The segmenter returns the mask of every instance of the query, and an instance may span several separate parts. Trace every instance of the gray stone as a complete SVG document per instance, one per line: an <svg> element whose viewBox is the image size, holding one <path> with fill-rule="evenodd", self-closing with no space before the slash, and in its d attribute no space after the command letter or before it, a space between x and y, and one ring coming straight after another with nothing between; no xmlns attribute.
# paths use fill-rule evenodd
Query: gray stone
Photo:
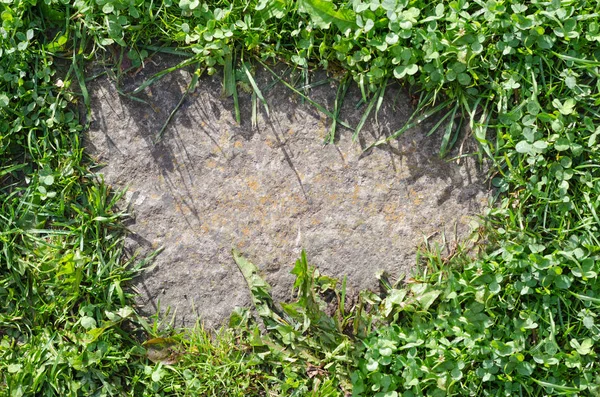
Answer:
<svg viewBox="0 0 600 397"><path fill-rule="evenodd" d="M256 129L251 126L251 95L240 88L241 126L235 122L232 98L222 98L220 77L201 77L198 88L185 100L157 145L153 143L162 125L181 98L191 78L190 70L181 70L168 75L139 94L148 105L120 96L113 81L100 77L89 86L93 99L93 120L85 143L90 156L105 166L100 170L108 184L120 188L128 186L125 203L133 213L126 245L130 253L137 250L145 254L164 246L152 270L144 272L135 285L143 313L152 314L171 306L176 312L176 325L188 325L196 321L197 313L208 327L222 323L236 306L248 306L251 302L248 289L230 254L234 246L259 266L278 299L288 299L293 278L289 273L302 248L322 273L340 278L346 275L353 291L377 286L375 274L383 269L395 277L408 276L415 265L416 250L426 235L439 237L443 232L452 242L455 226L459 236L467 235L469 219L480 212L488 196L474 160L449 161L438 158L439 133L426 137L427 129L412 129L389 145L363 152L367 144L402 127L413 111L408 94L398 86L389 86L377 122L371 116L356 142L352 141L352 131L340 127L336 145L323 145L331 120L279 83L266 93L270 116L260 104ZM129 91L157 71L180 60L157 56L146 68L127 77L122 88ZM361 93L354 86L345 99L341 119L356 126L366 106L355 109ZM310 97L332 110L337 88L333 82L310 90ZM265 91L274 77L259 69L256 80Z"/></svg>

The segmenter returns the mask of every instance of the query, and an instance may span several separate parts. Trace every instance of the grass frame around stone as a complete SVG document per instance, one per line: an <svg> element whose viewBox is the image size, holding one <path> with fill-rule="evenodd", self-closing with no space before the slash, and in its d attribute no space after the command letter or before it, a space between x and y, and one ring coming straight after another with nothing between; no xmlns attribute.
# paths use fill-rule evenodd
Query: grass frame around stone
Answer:
<svg viewBox="0 0 600 397"><path fill-rule="evenodd" d="M24 0L2 4L0 42L0 238L0 356L0 393L7 395L140 395L251 394L342 395L352 387L354 395L444 395L449 393L487 395L593 395L598 393L598 260L598 216L600 181L598 174L598 9L590 2L532 1L526 5L509 2L342 2L316 0L202 3L188 0L173 4L78 1L64 3L53 0L39 4ZM304 321L266 324L270 332L245 324L245 315L235 316L239 334L209 341L201 327L190 334L165 335L156 321L150 324L134 313L126 285L144 262L122 262L123 214L114 211L116 196L87 170L79 140L82 127L71 103L78 100L90 108L82 62L91 54L113 47L115 56L137 69L157 43L174 51L191 51L208 73L250 54L279 59L305 69L320 65L335 71L347 70L357 82L367 103L390 77L418 85L424 92L419 108L439 99L451 101L480 145L480 155L493 159L497 174L492 181L502 194L481 225L483 252L475 259L459 254L447 259L434 250L423 256L423 275L402 288L390 288L386 298L366 293L355 314L374 313L373 332L356 342L352 360L348 360L346 341L313 362L303 343L324 345L332 339L319 339L318 332L330 323L316 306L317 294L306 286L324 289L334 283L313 275L300 259L298 305L286 307ZM151 360L150 336L158 346L166 358ZM64 58L71 64L59 79L54 65ZM255 288L257 303L270 301L268 296ZM343 329L338 337L355 342ZM234 368L220 379L220 368ZM261 313L272 320L277 312Z"/></svg>

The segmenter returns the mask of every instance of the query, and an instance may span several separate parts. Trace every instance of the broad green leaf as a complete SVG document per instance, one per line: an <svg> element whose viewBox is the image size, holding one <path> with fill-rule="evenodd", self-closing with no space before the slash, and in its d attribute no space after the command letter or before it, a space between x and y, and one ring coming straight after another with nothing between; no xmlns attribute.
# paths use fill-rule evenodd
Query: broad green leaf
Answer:
<svg viewBox="0 0 600 397"><path fill-rule="evenodd" d="M471 77L466 73L459 73L457 76L457 81L462 85L466 86L471 84Z"/></svg>
<svg viewBox="0 0 600 397"><path fill-rule="evenodd" d="M184 10L192 10L196 9L199 5L200 4L199 0L180 0L179 5L180 8Z"/></svg>
<svg viewBox="0 0 600 397"><path fill-rule="evenodd" d="M516 146L515 145L515 149L518 153L522 153L526 154L532 152L532 145L526 141L525 140L521 140L523 141L518 142Z"/></svg>
<svg viewBox="0 0 600 397"><path fill-rule="evenodd" d="M568 139L566 138L559 138L555 143L554 145L554 149L558 151L565 151L569 149L570 147L570 143Z"/></svg>
<svg viewBox="0 0 600 397"><path fill-rule="evenodd" d="M401 65L395 68L394 71L394 76L399 79L400 79L407 75L413 75L417 73L418 71L418 67L415 63L410 65Z"/></svg>
<svg viewBox="0 0 600 397"><path fill-rule="evenodd" d="M88 330L96 327L96 323L95 319L89 316L83 316L80 321L81 324L85 329L89 329Z"/></svg>
<svg viewBox="0 0 600 397"><path fill-rule="evenodd" d="M393 349L390 347L379 348L379 353L383 356L391 356L393 352Z"/></svg>
<svg viewBox="0 0 600 397"><path fill-rule="evenodd" d="M571 339L570 344L570 346L574 348L580 355L584 356L592 352L592 349L594 344L592 340L593 339L587 338L580 344L576 339Z"/></svg>
<svg viewBox="0 0 600 397"><path fill-rule="evenodd" d="M172 338L159 338L161 337L148 340L143 343L144 348L146 349L146 355L149 360L155 363L160 363L170 365L175 364L181 356L181 349L177 341Z"/></svg>
<svg viewBox="0 0 600 397"><path fill-rule="evenodd" d="M548 145L547 141L539 140L535 142L534 142L532 146L538 152L542 153L547 149Z"/></svg>
<svg viewBox="0 0 600 397"><path fill-rule="evenodd" d="M439 296L441 292L438 290L434 290L423 293L422 295L416 297L417 301L420 303L423 310L427 310Z"/></svg>
<svg viewBox="0 0 600 397"><path fill-rule="evenodd" d="M370 357L369 361L366 366L367 370L373 372L377 370L379 366L379 363L371 358Z"/></svg>
<svg viewBox="0 0 600 397"><path fill-rule="evenodd" d="M261 12L257 13L264 21L268 20L272 18L281 19L286 15L287 11L287 7L286 0L261 0L257 6L256 10Z"/></svg>
<svg viewBox="0 0 600 397"><path fill-rule="evenodd" d="M349 29L354 29L357 27L355 14L353 10L345 9L336 9L334 4L332 1L324 0L298 0L298 11L309 15L313 23L323 29L328 29L331 24L335 25L340 31L344 32Z"/></svg>
<svg viewBox="0 0 600 397"><path fill-rule="evenodd" d="M574 99L573 98L569 98L562 102L557 98L555 98L552 102L553 105L561 114L566 115L573 113L576 103Z"/></svg>

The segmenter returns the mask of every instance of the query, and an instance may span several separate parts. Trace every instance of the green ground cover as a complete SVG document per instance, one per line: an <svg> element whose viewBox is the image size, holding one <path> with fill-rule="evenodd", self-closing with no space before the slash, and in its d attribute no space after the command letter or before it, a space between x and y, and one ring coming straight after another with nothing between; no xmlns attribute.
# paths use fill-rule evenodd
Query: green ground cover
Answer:
<svg viewBox="0 0 600 397"><path fill-rule="evenodd" d="M304 395L409 396L428 395L600 395L599 263L600 157L598 149L600 89L600 3L580 0L551 1L301 0L217 1L87 0L1 0L0 5L0 349L0 396ZM117 196L90 172L79 141L83 129L75 104L90 108L83 65L97 57L113 57L115 78L142 63L157 50L186 54L180 67L194 67L197 73L224 73L224 93L236 97L240 84L252 88L257 103L265 102L252 77L253 64L281 62L296 66L304 79L309 69L324 67L336 73L344 85L352 79L362 88L366 118L353 130L357 135L370 112L377 113L386 85L398 79L420 90L419 113L410 123L418 123L433 111L443 111L441 155L448 153L462 129L479 142L479 156L493 163L492 183L498 188L497 206L485 215L476 239L446 256L435 247L421 254L422 273L406 286L393 286L381 277L389 292L384 298L365 292L356 307L347 307L344 284L315 273L302 257L295 265L297 302L276 306L254 266L234 251L234 256L247 280L263 323L260 328L243 309L233 314L231 328L212 335L200 327L176 331L136 316L127 283L145 264L144 258L122 261L123 214L113 210ZM335 119L337 108L327 111Z"/></svg>

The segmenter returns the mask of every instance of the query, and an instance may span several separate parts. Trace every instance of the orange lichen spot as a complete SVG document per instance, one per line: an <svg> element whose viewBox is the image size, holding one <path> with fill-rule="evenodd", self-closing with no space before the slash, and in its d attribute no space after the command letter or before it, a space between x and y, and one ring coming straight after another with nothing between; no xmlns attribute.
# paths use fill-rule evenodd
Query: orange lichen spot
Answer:
<svg viewBox="0 0 600 397"><path fill-rule="evenodd" d="M387 201L382 209L386 221L391 222L395 222L393 223L400 222L404 217L404 213L398 210L398 203L393 201Z"/></svg>
<svg viewBox="0 0 600 397"><path fill-rule="evenodd" d="M258 181L254 178L249 178L247 181L247 185L251 190L256 191L257 191L260 185Z"/></svg>
<svg viewBox="0 0 600 397"><path fill-rule="evenodd" d="M360 197L360 187L359 185L355 185L352 195L352 199L353 203L357 203L359 201Z"/></svg>
<svg viewBox="0 0 600 397"><path fill-rule="evenodd" d="M210 159L205 162L205 166L208 168L215 168L217 166L217 162L215 160L211 159Z"/></svg>
<svg viewBox="0 0 600 397"><path fill-rule="evenodd" d="M410 188L409 191L409 196L411 200L414 205L419 205L422 203L423 199L422 195L415 191L414 189Z"/></svg>
<svg viewBox="0 0 600 397"><path fill-rule="evenodd" d="M273 198L269 195L264 195L259 198L259 204L263 206L265 205L273 202Z"/></svg>
<svg viewBox="0 0 600 397"><path fill-rule="evenodd" d="M238 148L242 148L243 144L242 142L238 140L239 141L235 141L234 143L234 147L240 149Z"/></svg>
<svg viewBox="0 0 600 397"><path fill-rule="evenodd" d="M268 147L273 148L277 147L277 142L274 140L270 138L267 138L265 142Z"/></svg>
<svg viewBox="0 0 600 397"><path fill-rule="evenodd" d="M396 202L393 201L389 201L385 203L382 209L382 212L386 214L391 214L395 212L398 206Z"/></svg>
<svg viewBox="0 0 600 397"><path fill-rule="evenodd" d="M405 217L403 212L396 212L398 213L386 214L385 217L386 221L393 223L397 223L402 221L404 218Z"/></svg>

